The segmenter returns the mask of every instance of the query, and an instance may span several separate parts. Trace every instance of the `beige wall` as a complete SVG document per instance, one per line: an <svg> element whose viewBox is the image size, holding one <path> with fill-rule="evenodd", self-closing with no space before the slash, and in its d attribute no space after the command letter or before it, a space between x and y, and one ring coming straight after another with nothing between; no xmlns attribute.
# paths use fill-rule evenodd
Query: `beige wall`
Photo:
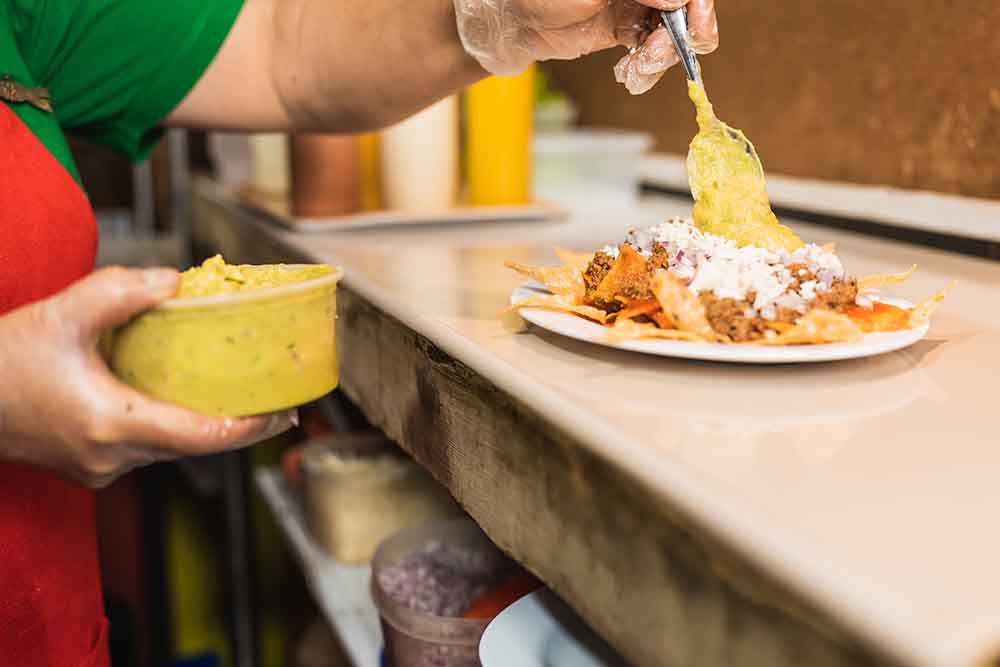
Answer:
<svg viewBox="0 0 1000 667"><path fill-rule="evenodd" d="M702 58L704 77L721 119L748 132L769 171L819 178L879 184L1000 198L1000 2L993 0L938 2L927 0L717 0L722 42L719 52ZM685 98L681 72L675 67L651 93L632 99L614 83L611 68L621 51L596 55L576 63L549 64L553 80L580 104L583 124L627 126L655 133L659 149L683 153L694 129L693 113Z"/></svg>

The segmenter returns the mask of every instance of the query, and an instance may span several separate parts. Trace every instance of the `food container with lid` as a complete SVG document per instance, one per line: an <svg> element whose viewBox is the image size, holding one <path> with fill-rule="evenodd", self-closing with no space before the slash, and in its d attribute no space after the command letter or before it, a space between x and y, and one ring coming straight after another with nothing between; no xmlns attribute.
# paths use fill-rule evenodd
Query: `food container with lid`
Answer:
<svg viewBox="0 0 1000 667"><path fill-rule="evenodd" d="M388 660L395 667L479 667L478 644L490 618L466 618L462 616L481 594L517 568L489 540L474 522L465 518L452 521L435 522L401 532L382 543L375 554L371 587L373 598L380 613Z"/></svg>
<svg viewBox="0 0 1000 667"><path fill-rule="evenodd" d="M209 415L243 416L286 409L314 400L336 388L338 379L335 334L336 288L343 271L323 265L270 265L241 269L267 271L280 284L243 291L170 299L135 317L102 339L102 351L114 373L127 384L153 397Z"/></svg>
<svg viewBox="0 0 1000 667"><path fill-rule="evenodd" d="M314 538L329 555L345 563L362 563L370 561L378 545L386 538L402 529L419 525L429 520L458 516L461 512L445 489L432 479L425 470L404 455L378 431L340 434L310 443L302 449L301 464L307 522Z"/></svg>
<svg viewBox="0 0 1000 667"><path fill-rule="evenodd" d="M536 134L533 145L535 167L534 176L534 191L538 198L553 201L568 207L589 207L596 203L618 205L634 201L638 194L638 169L640 161L652 144L652 137L648 134L606 129L577 129L563 132Z"/></svg>

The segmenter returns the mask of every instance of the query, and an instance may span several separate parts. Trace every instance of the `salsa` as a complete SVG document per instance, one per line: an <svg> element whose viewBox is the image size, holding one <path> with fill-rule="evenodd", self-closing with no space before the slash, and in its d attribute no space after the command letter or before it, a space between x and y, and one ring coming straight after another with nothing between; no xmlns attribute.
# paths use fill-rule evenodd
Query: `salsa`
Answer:
<svg viewBox="0 0 1000 667"><path fill-rule="evenodd" d="M893 305L879 302L875 302L871 307L853 306L846 309L845 314L855 322L864 332L869 333L875 331L898 331L910 328L911 309L906 309Z"/></svg>

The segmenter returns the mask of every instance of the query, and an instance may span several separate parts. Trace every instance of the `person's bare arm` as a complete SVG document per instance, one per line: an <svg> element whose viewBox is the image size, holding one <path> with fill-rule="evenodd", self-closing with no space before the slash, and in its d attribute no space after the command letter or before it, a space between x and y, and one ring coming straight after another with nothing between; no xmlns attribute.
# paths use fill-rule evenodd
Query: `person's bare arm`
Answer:
<svg viewBox="0 0 1000 667"><path fill-rule="evenodd" d="M401 119L487 74L464 50L458 37L452 0L413 0L404 4L383 0L340 2L332 0L248 0L230 34L202 79L168 118L168 125L241 130L277 130L357 132L384 126Z"/></svg>
<svg viewBox="0 0 1000 667"><path fill-rule="evenodd" d="M341 2L334 0L247 0L228 38L199 82L167 119L167 125L236 130L355 132L384 127L493 72L511 74L538 60L571 58L616 45L640 46L649 36L652 48L641 48L619 67L649 87L677 59L652 8L669 9L689 5L693 41L701 53L714 49L717 39L713 0L433 0Z"/></svg>

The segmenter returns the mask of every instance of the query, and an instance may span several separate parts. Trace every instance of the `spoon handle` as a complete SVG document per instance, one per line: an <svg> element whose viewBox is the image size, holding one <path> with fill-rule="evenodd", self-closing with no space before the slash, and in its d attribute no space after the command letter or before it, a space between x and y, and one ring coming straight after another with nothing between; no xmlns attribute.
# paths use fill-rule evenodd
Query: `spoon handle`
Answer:
<svg viewBox="0 0 1000 667"><path fill-rule="evenodd" d="M702 85L700 67L695 54L690 47L688 40L687 13L686 7L677 10L660 12L662 21L670 36L688 77L692 81Z"/></svg>

